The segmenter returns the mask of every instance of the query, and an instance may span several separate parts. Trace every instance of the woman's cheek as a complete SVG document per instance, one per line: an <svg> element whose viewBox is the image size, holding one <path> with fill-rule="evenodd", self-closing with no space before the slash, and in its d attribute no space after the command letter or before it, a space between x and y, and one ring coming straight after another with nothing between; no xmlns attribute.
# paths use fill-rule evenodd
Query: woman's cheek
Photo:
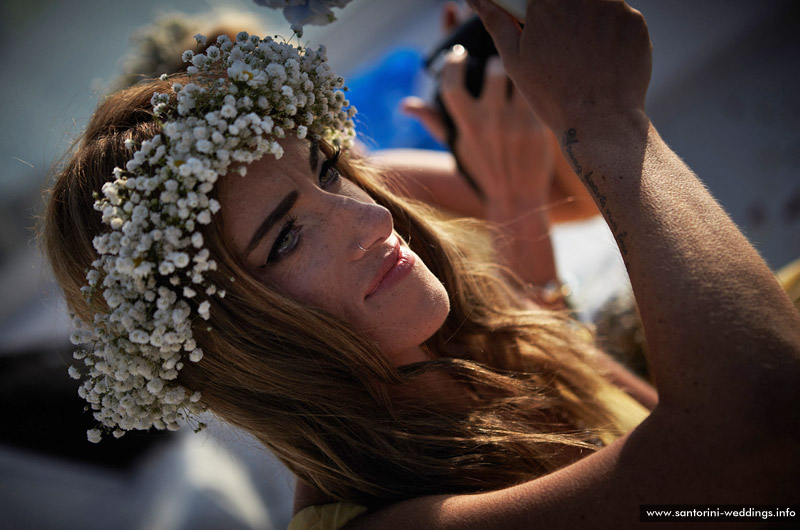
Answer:
<svg viewBox="0 0 800 530"><path fill-rule="evenodd" d="M341 308L345 305L345 301L340 298L335 290L340 284L339 276L333 268L333 264L319 258L324 252L319 252L316 257L305 256L303 260L299 260L295 263L302 263L302 267L291 264L287 264L286 270L278 277L278 289L292 299L307 306L318 308L341 317Z"/></svg>

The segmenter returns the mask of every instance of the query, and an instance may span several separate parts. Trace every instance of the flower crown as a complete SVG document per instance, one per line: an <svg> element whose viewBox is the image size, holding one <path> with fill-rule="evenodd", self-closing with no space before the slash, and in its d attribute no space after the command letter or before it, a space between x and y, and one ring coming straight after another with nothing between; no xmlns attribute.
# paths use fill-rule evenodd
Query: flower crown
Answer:
<svg viewBox="0 0 800 530"><path fill-rule="evenodd" d="M199 318L209 320L210 296L224 297L226 292L206 279L206 273L217 269L198 226L209 224L221 205L209 196L217 179L233 170L246 175L247 165L269 153L280 159L284 151L278 141L292 132L296 137L327 141L338 147L348 147L355 135L352 118L356 111L343 96L343 79L335 75L327 64L324 46L316 51L239 32L235 43L223 35L203 53L183 52L190 83L172 85L172 94L154 93L151 103L162 132L138 145L125 142L132 155L125 168L115 168L112 180L104 184L94 204L108 230L92 240L99 257L92 263L82 292L90 304L100 290L108 308L95 312L91 324L76 317L72 343L82 346L73 356L84 363L86 373L73 366L69 374L77 380L87 375L78 392L89 404L100 426L88 432L89 441L98 442L103 431L112 431L116 438L133 429L177 429L179 419L187 420L204 411L198 391L190 394L175 381L186 360L198 363L204 355L193 338L192 323ZM200 47L206 44L205 36L195 35Z"/></svg>

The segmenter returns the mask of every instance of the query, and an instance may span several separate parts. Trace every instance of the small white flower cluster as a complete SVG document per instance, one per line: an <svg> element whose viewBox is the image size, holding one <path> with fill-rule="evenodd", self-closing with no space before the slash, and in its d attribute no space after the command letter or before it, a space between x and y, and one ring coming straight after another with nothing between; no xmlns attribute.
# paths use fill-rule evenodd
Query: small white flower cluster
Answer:
<svg viewBox="0 0 800 530"><path fill-rule="evenodd" d="M351 0L253 0L257 4L276 9L283 9L284 16L291 24L292 30L300 36L302 36L304 25L325 25L337 20L331 9L333 7L342 8L348 4Z"/></svg>
<svg viewBox="0 0 800 530"><path fill-rule="evenodd" d="M89 441L99 441L102 431L112 431L117 438L132 429L177 429L179 419L186 420L203 411L199 392L189 393L175 381L186 357L191 362L199 362L204 355L192 336L192 320L210 318L210 296L224 297L224 291L206 279L206 272L216 270L198 226L209 224L221 205L209 196L217 179L235 169L244 176L247 165L269 152L279 159L284 152L278 141L292 131L299 138L310 137L347 148L355 136L352 119L355 110L343 96L343 81L327 66L324 47L316 51L241 33L235 43L223 35L203 54L183 53L192 83L172 85L173 94L155 93L152 98L155 117L162 125L162 133L138 146L126 143L132 154L125 168L115 168L113 181L106 182L95 205L109 229L92 241L100 257L92 263L83 292L89 302L100 291L108 309L95 314L92 324L76 319L72 342L83 346L74 357L83 361L87 374L72 366L69 374L76 379L87 376L78 393L88 401L101 428L89 431ZM202 35L195 36L200 46L207 42Z"/></svg>

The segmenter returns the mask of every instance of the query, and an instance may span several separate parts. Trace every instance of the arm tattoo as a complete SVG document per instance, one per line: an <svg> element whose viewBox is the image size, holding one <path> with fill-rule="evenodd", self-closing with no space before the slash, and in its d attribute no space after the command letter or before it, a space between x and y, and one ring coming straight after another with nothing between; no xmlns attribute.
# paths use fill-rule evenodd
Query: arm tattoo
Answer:
<svg viewBox="0 0 800 530"><path fill-rule="evenodd" d="M577 132L575 128L570 128L565 133L563 142L566 155L576 174L585 184L596 201L607 220L609 226L623 256L628 254L628 250L625 241L628 232L622 230L616 223L608 205L607 197L600 190L594 178L594 173L591 169L584 173L583 167L577 159L573 150L573 145L579 143L577 136ZM601 175L600 179L605 180L605 175Z"/></svg>

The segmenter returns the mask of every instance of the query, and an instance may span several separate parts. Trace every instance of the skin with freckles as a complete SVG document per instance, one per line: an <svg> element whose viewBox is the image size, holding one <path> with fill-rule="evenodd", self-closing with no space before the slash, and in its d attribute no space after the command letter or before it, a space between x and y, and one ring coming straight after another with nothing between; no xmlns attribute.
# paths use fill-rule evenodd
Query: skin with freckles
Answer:
<svg viewBox="0 0 800 530"><path fill-rule="evenodd" d="M221 180L219 189L225 232L235 251L250 272L265 283L297 301L322 310L351 323L376 342L394 364L403 365L430 359L420 345L441 326L449 310L448 295L441 283L396 234L390 212L373 201L368 194L340 173L335 164L335 157L327 158L313 143L293 139L284 142L285 155L280 159L265 157L251 165L245 177L232 173Z"/></svg>

